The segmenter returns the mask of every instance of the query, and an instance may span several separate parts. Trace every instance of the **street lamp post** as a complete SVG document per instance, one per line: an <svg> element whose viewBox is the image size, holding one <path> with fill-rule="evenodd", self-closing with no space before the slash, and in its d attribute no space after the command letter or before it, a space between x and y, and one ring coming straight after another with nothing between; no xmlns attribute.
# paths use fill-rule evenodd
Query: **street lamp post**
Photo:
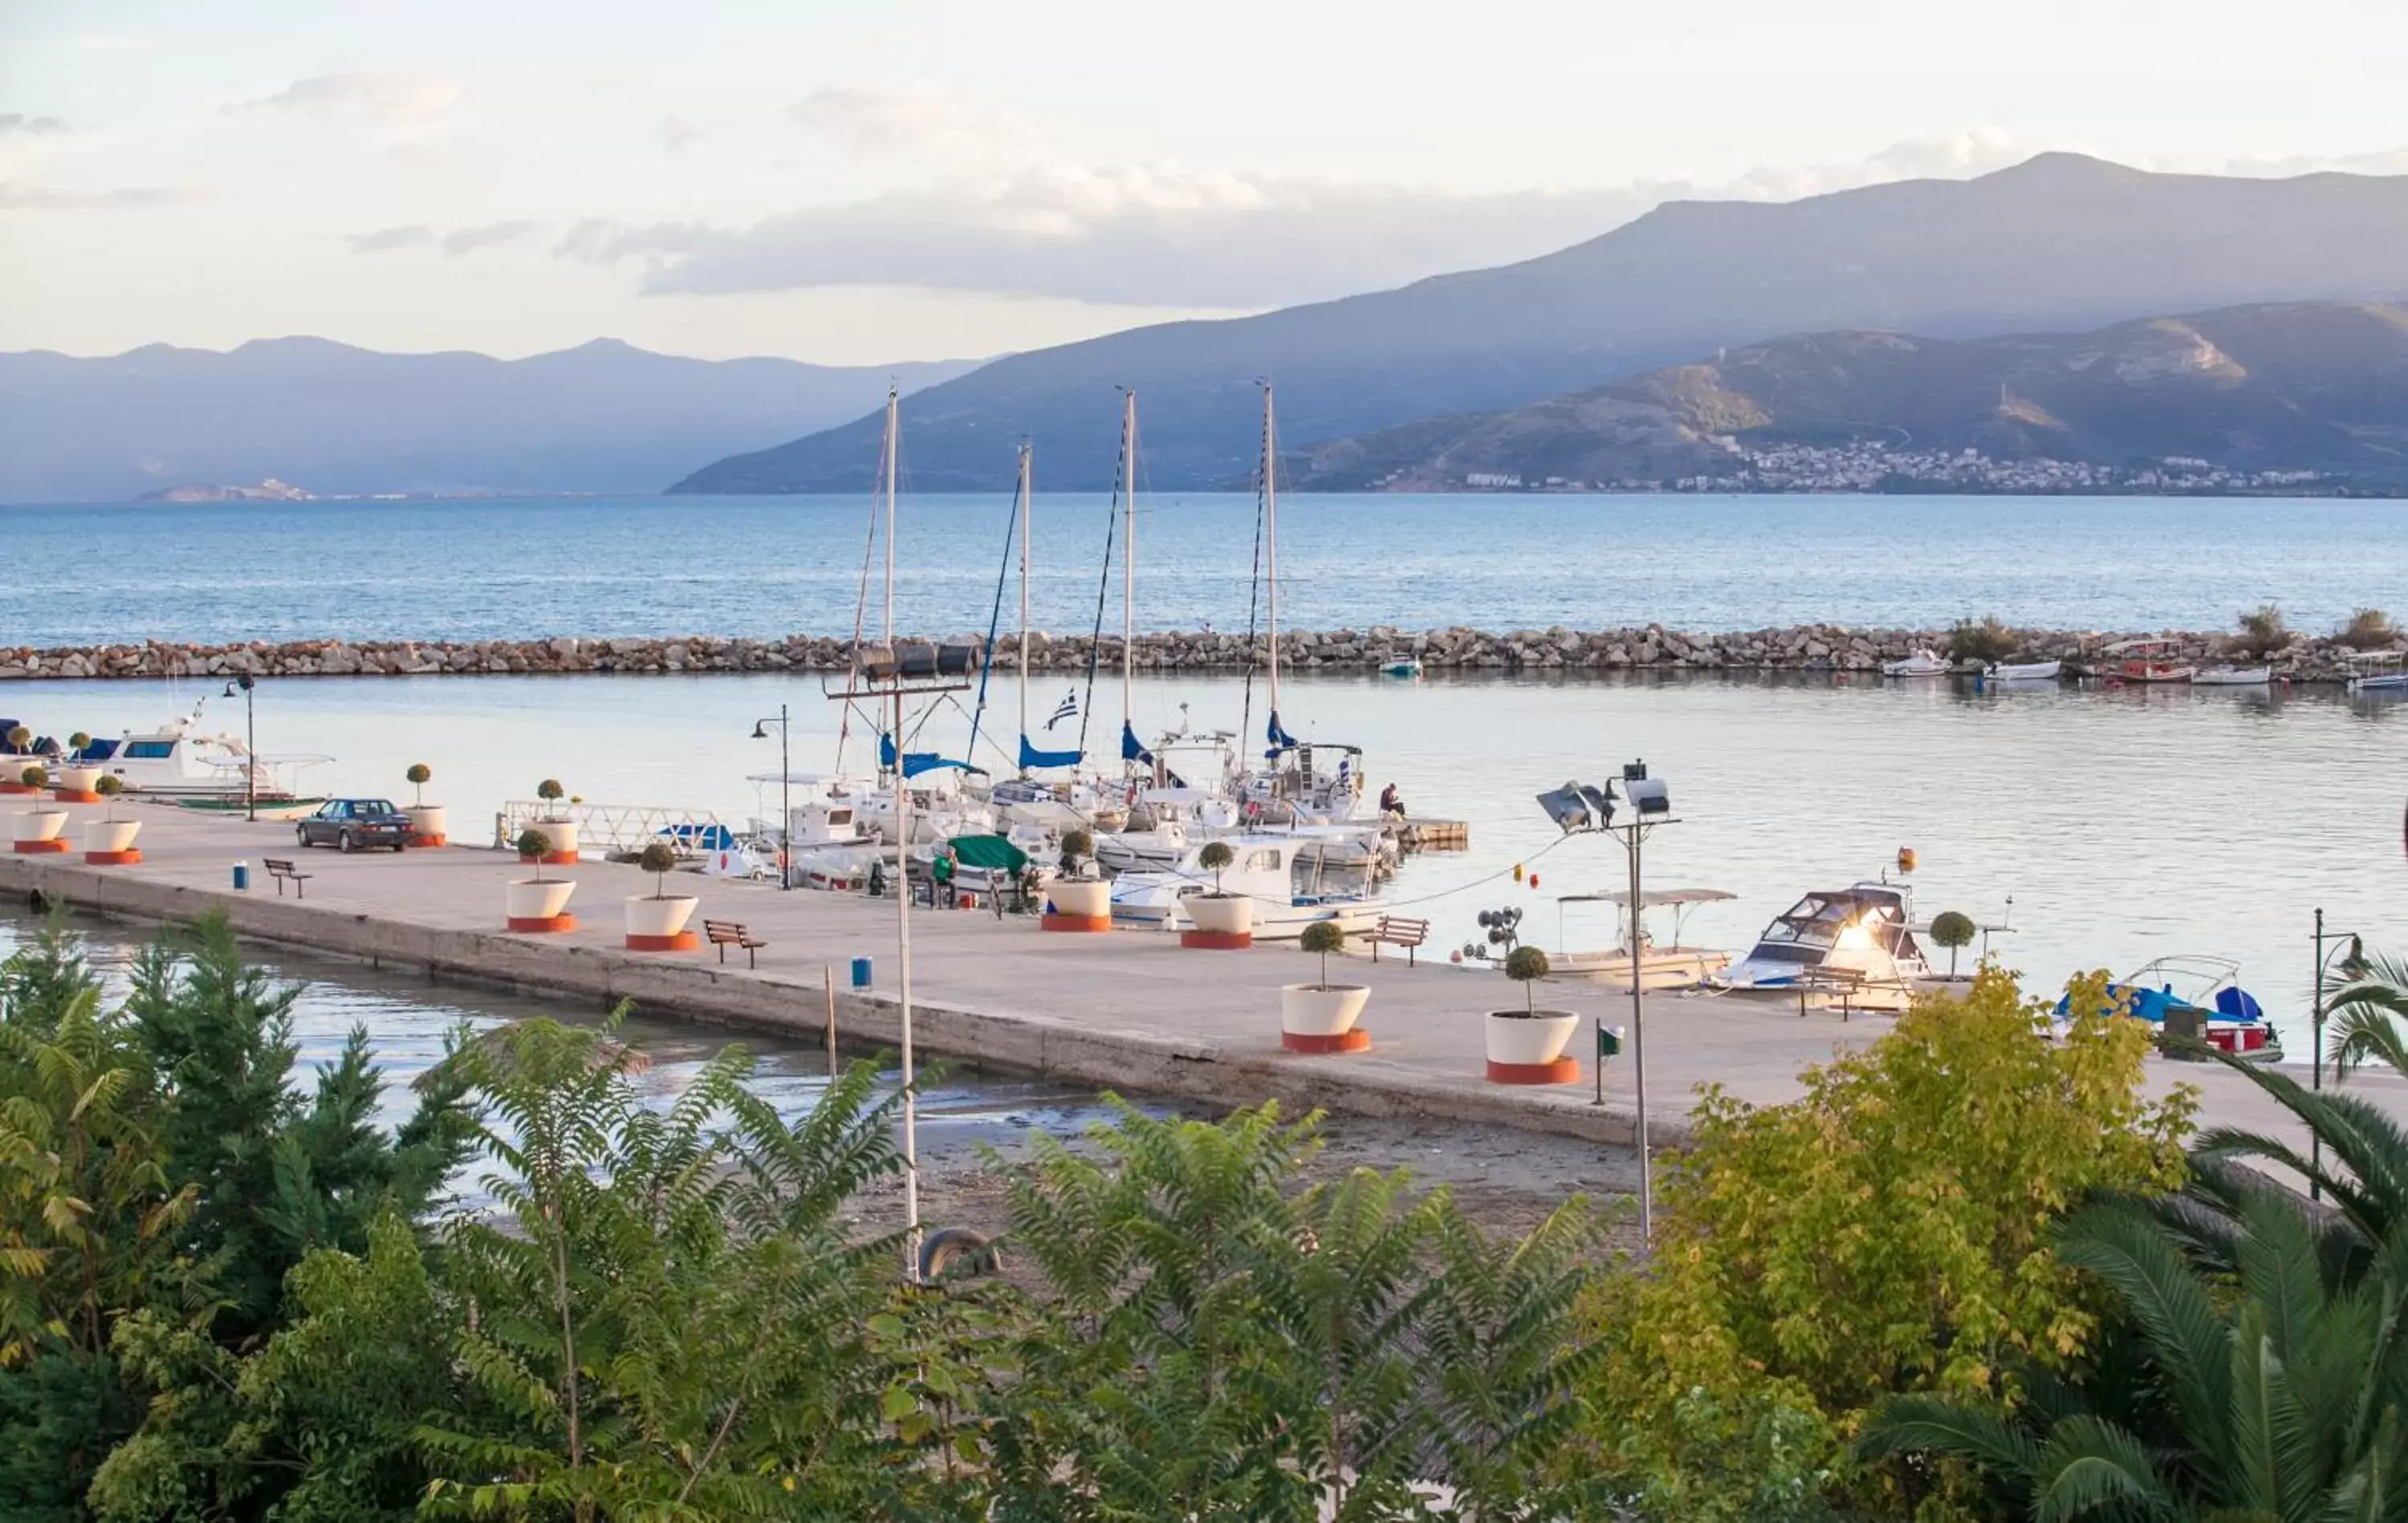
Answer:
<svg viewBox="0 0 2408 1523"><path fill-rule="evenodd" d="M781 809L778 831L779 851L779 868L781 891L792 888L791 847L790 843L791 813L790 722L787 705L781 703L775 720L780 726ZM756 720L752 738L759 740L767 738L765 726L772 720L767 718Z"/></svg>
<svg viewBox="0 0 2408 1523"><path fill-rule="evenodd" d="M255 735L254 678L247 674L228 682L222 695L231 699L239 691L246 705L246 819L256 822L256 786L259 762Z"/></svg>
<svg viewBox="0 0 2408 1523"><path fill-rule="evenodd" d="M2315 978L2312 1001L2312 1089L2321 1091L2324 1064L2327 978L2333 952L2344 952L2344 968L2362 956L2362 942L2357 933L2328 932L2322 907L2315 910ZM2321 1132L2311 1128L2312 1165L2321 1170ZM2311 1198L2320 1200L2320 1189L2311 1180ZM2336 943L2329 951L2327 942Z"/></svg>
<svg viewBox="0 0 2408 1523"><path fill-rule="evenodd" d="M1663 779L1650 778L1644 761L1635 761L1623 767L1622 789L1632 812L1627 823L1614 823L1616 795L1611 780L1599 789L1568 782L1562 790L1540 796L1541 804L1566 833L1602 833L1619 837L1626 849L1628 870L1628 931L1633 1075L1636 1108L1635 1127L1640 1173L1640 1209L1642 1244L1653 1245L1653 1175L1649 1134L1643 1010L1643 961L1641 857L1645 836L1656 826L1678 822L1670 814L1669 789ZM1604 1046L1602 1016L1597 1018L1597 1045L1600 1062Z"/></svg>

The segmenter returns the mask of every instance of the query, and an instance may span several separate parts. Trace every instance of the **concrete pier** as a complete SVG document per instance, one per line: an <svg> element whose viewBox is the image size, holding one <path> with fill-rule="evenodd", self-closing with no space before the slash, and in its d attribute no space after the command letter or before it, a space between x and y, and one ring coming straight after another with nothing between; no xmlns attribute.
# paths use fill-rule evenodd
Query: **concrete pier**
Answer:
<svg viewBox="0 0 2408 1523"><path fill-rule="evenodd" d="M218 908L247 936L606 1003L631 998L641 1009L813 1041L824 1031L824 971L833 969L838 1032L849 1044L893 1045L897 1035L895 902L677 874L668 888L701 899L694 918L741 921L767 945L750 969L743 953L626 951L622 900L652 892L652 876L630 865L588 861L544 874L575 880L574 932L522 934L505 931L505 885L530 875L513 854L463 847L351 855L296 848L291 824L222 819L121 802L118 817L142 819L139 863L88 867L79 858L0 856L0 887L21 904L36 893L91 911L148 920L188 921ZM1583 1060L1579 1083L1544 1089L1490 1084L1484 1077L1483 1013L1521 1003L1520 990L1493 971L1397 957L1332 959L1331 979L1369 985L1368 1052L1309 1056L1282 1050L1280 986L1316 980L1317 961L1288 945L1233 951L1187 950L1167 933L1048 934L1029 917L913 908L915 1041L920 1053L1148 1095L1234 1105L1276 1098L1287 1106L1499 1125L1627 1145L1634 1138L1633 1067L1627 1055L1608 1063L1604 1104L1593 1103L1593 1040L1585 1024L1570 1049ZM1658 1146L1681 1143L1695 1089L1709 1080L1759 1103L1795 1097L1802 1068L1885 1032L1887 1018L1799 1012L1791 1002L1650 994L1646 1025L1652 1134ZM2204 1093L2202 1123L2279 1129L2282 1114L2244 1079L2217 1066L2151 1060L2151 1085L2196 1084ZM1541 1003L1627 1025L1627 996L1568 980L1541 989ZM2408 1117L2408 1086L2372 1074L2351 1079L2351 1089ZM292 858L309 879L280 894L261 867L265 857ZM876 986L866 993L847 988L852 959L873 958ZM250 863L250 890L233 890L235 862ZM100 806L76 806L76 829Z"/></svg>

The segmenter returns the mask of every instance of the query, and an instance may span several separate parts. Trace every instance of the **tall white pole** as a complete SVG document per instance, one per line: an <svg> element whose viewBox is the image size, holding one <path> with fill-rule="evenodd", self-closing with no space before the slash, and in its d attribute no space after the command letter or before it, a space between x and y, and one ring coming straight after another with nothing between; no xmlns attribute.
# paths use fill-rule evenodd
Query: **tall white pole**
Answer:
<svg viewBox="0 0 2408 1523"><path fill-rule="evenodd" d="M1268 698L1271 714L1276 719L1280 705L1280 648L1278 602L1278 526L1276 498L1276 453L1272 387L1267 381L1263 386L1263 464L1265 486L1268 602L1268 621L1269 643L1268 668Z"/></svg>
<svg viewBox="0 0 2408 1523"><path fill-rule="evenodd" d="M1629 876L1629 931L1633 1053L1637 1140L1641 1180L1640 1203L1642 1247L1652 1249L1652 1159L1649 1146L1645 1046L1643 1020L1641 849L1644 827L1636 819L1627 828Z"/></svg>
<svg viewBox="0 0 2408 1523"><path fill-rule="evenodd" d="M1020 543L1019 675L1019 714L1021 744L1025 746L1028 730L1029 654L1029 592L1031 548L1031 517L1033 513L1032 448L1024 442L1019 450Z"/></svg>
<svg viewBox="0 0 2408 1523"><path fill-rule="evenodd" d="M907 1219L906 1280L917 1281L922 1237L916 1160L916 1099L912 1091L915 1074L912 1022L912 971L910 914L911 893L908 879L908 854L912 827L908 782L903 776L898 737L896 782L896 813L897 840L896 885L898 890L898 989L901 1080L904 1087L902 1109L905 1207ZM898 674L894 693L894 733L899 737L904 731L903 696Z"/></svg>
<svg viewBox="0 0 2408 1523"><path fill-rule="evenodd" d="M1123 698L1125 732L1131 728L1133 714L1133 693L1134 583L1136 554L1137 398L1133 391L1125 393L1123 455L1125 492L1125 533Z"/></svg>
<svg viewBox="0 0 2408 1523"><path fill-rule="evenodd" d="M886 490L884 548L884 592L883 636L890 648L895 636L894 609L896 562L895 545L898 415L898 392L891 387L886 411L883 467ZM896 738L899 757L900 733Z"/></svg>

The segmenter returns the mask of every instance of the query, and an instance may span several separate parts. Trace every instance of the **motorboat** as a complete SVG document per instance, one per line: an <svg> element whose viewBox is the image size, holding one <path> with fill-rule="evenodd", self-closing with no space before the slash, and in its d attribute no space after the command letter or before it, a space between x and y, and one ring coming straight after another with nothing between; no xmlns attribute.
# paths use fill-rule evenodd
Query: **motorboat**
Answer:
<svg viewBox="0 0 2408 1523"><path fill-rule="evenodd" d="M2236 687L2265 687L2271 683L2272 676L2271 669L2266 667L2244 668L2229 664L2219 664L2200 670L2190 678L2195 686Z"/></svg>
<svg viewBox="0 0 2408 1523"><path fill-rule="evenodd" d="M2408 690L2408 652L2395 651L2353 652L2348 658L2352 672L2346 683L2346 690L2352 693L2372 692L2395 692Z"/></svg>
<svg viewBox="0 0 2408 1523"><path fill-rule="evenodd" d="M1899 678L1944 676L1951 671L1951 663L1930 649L1925 648L1905 658L1885 662L1880 668L1884 676Z"/></svg>
<svg viewBox="0 0 2408 1523"><path fill-rule="evenodd" d="M1411 678L1422 676L1424 670L1422 661L1417 657L1409 655L1389 659L1378 668L1383 676L1399 678Z"/></svg>
<svg viewBox="0 0 2408 1523"><path fill-rule="evenodd" d="M2042 682L2057 680L2061 676L2063 664L2061 661L2051 661L2017 663L1994 662L1985 671L1985 681L1997 683Z"/></svg>
<svg viewBox="0 0 2408 1523"><path fill-rule="evenodd" d="M2180 659L2178 642L2171 639L2148 637L2124 640L2106 646L2100 653L2109 662L2102 674L2114 682L2149 684L2188 682L2194 679L2196 669Z"/></svg>
<svg viewBox="0 0 2408 1523"><path fill-rule="evenodd" d="M1249 776L1241 786L1241 809L1249 822L1323 824L1343 823L1354 818L1365 790L1363 754L1360 747L1326 742L1306 742L1278 732L1264 769Z"/></svg>
<svg viewBox="0 0 2408 1523"><path fill-rule="evenodd" d="M1684 927L1687 916L1700 904L1732 901L1736 896L1729 891L1712 889L1672 889L1645 890L1640 900L1640 988L1648 990L1687 989L1704 986L1727 969L1730 961L1727 952L1685 945ZM1630 989L1629 892L1618 890L1558 896L1558 947L1565 949L1548 952L1551 975L1589 980L1627 991ZM1572 950L1564 927L1568 909L1598 904L1614 905L1618 915L1613 944L1597 950ZM1670 941L1658 940L1645 924L1648 910L1670 910Z"/></svg>
<svg viewBox="0 0 2408 1523"><path fill-rule="evenodd" d="M1240 824L1238 805L1219 794L1186 787L1141 788L1121 832L1096 836L1095 853L1097 863L1109 874L1168 870L1194 846L1238 831Z"/></svg>
<svg viewBox="0 0 2408 1523"><path fill-rule="evenodd" d="M2283 1055L2281 1045L2258 1001L2239 984L2240 965L2231 960L2207 955L2174 955L2155 960L2106 987L2114 1012L2167 1030L2187 1030L2218 1050L2257 1062L2278 1062ZM2071 1018L2071 995L2061 998L2056 1011L2061 1022Z"/></svg>
<svg viewBox="0 0 2408 1523"><path fill-rule="evenodd" d="M317 808L325 798L298 794L288 776L293 772L333 760L323 756L254 757L242 738L227 734L201 733L196 727L201 710L146 733L125 732L119 739L94 739L67 759L71 763L98 767L119 778L126 795L165 800L188 808L208 811L254 810L263 818L290 819Z"/></svg>
<svg viewBox="0 0 2408 1523"><path fill-rule="evenodd" d="M1843 890L1811 891L1769 924L1746 957L1709 982L1712 987L1727 990L1807 991L1821 984L1849 988L1851 1001L1859 1004L1890 1003L1902 1007L1914 981L1931 975L1925 954L1912 928L1912 890L1903 883L1866 880Z"/></svg>
<svg viewBox="0 0 2408 1523"><path fill-rule="evenodd" d="M1111 907L1115 923L1139 929L1186 930L1194 927L1182 905L1187 898L1215 890L1249 897L1254 903L1253 933L1256 939L1296 939L1311 923L1334 920L1351 934L1371 931L1385 909L1383 902L1351 884L1326 888L1327 874L1302 861L1297 837L1248 832L1222 838L1235 855L1232 864L1216 875L1199 862L1203 845L1192 846L1168 870L1123 874L1111 884Z"/></svg>

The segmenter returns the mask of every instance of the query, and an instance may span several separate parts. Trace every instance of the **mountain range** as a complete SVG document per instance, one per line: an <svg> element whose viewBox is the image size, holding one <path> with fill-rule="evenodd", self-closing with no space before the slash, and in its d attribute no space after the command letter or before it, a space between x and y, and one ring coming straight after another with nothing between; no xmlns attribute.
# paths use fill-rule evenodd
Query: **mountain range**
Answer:
<svg viewBox="0 0 2408 1523"><path fill-rule="evenodd" d="M712 362L653 354L610 339L510 362L471 353L389 354L307 337L255 341L223 352L152 345L112 357L80 358L42 351L0 354L0 502L122 501L189 484L251 483L274 476L317 493L654 492L704 460L842 420L882 402L890 380L912 390L962 374L976 361L838 369L769 358Z"/></svg>
<svg viewBox="0 0 2408 1523"><path fill-rule="evenodd" d="M1404 288L1240 319L1156 325L1002 359L919 393L905 411L902 443L910 484L925 491L1008 487L1017 440L1032 438L1050 487L1105 488L1114 472L1121 386L1139 392L1144 477L1159 489L1228 487L1250 476L1258 447L1257 377L1277 380L1283 440L1295 445L1355 436L1424 418L1512 408L1784 334L1875 328L1950 339L2014 333L2069 333L2165 313L2300 300L2394 301L2408 297L2408 178L2318 174L2278 179L2155 174L2068 153L2050 153L1976 179L1900 181L1785 203L1672 202L1588 242L1518 264L1435 278ZM876 415L697 470L671 489L686 492L858 491L873 478L881 424Z"/></svg>
<svg viewBox="0 0 2408 1523"><path fill-rule="evenodd" d="M2046 459L2127 468L2151 468L2172 457L2237 471L2310 469L2373 480L2408 480L2408 306L2297 302L2125 322L2089 333L1947 340L1882 331L1850 330L1783 337L1519 408L1419 421L1298 451L1286 463L1303 489L1448 489L1474 477L1642 483L1732 472L1742 451L1875 443L1900 456L1976 450L1994 461Z"/></svg>

